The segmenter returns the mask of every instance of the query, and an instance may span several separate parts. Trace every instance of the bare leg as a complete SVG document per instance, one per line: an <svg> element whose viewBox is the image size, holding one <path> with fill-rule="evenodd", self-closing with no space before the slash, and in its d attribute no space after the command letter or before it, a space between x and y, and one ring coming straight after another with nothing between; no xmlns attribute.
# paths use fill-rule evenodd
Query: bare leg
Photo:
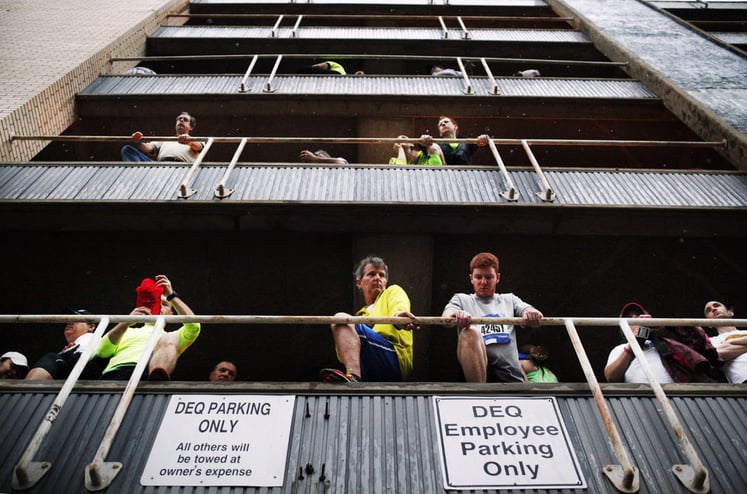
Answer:
<svg viewBox="0 0 747 494"><path fill-rule="evenodd" d="M459 334L458 341L457 356L465 376L467 382L485 383L487 378L487 354L483 340L481 335L477 328L471 327L462 329Z"/></svg>
<svg viewBox="0 0 747 494"><path fill-rule="evenodd" d="M53 380L52 376L45 369L38 367L30 369L25 378L27 380Z"/></svg>
<svg viewBox="0 0 747 494"><path fill-rule="evenodd" d="M354 325L348 324L333 324L331 327L338 357L345 366L347 374L353 374L357 376L361 376L360 361L360 338L355 330ZM338 313L335 317L346 317L350 314Z"/></svg>
<svg viewBox="0 0 747 494"><path fill-rule="evenodd" d="M157 343L150 360L149 365L149 372L158 367L165 369L170 376L175 368L178 355L178 337L173 333L167 333L162 335Z"/></svg>

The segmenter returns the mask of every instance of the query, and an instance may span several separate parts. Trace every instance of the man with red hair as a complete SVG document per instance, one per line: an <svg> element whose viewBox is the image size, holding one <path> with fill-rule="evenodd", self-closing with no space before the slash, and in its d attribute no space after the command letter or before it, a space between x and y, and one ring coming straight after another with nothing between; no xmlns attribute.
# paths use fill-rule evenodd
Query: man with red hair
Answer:
<svg viewBox="0 0 747 494"><path fill-rule="evenodd" d="M458 339L457 356L467 382L525 382L526 378L519 362L514 326L509 324L472 324L472 317L484 318L488 317L503 318L522 317L526 326L538 326L542 313L512 293L496 293L496 287L500 280L499 261L494 254L483 252L476 255L471 261L469 278L474 290L472 294L458 293L453 296L446 306L442 316L453 318L459 332Z"/></svg>

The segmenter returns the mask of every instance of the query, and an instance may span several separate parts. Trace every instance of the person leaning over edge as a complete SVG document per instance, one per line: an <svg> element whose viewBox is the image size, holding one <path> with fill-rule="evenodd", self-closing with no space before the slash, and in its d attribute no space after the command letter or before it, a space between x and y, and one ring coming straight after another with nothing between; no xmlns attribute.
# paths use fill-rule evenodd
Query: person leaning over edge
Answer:
<svg viewBox="0 0 747 494"><path fill-rule="evenodd" d="M393 149L397 156L390 158L389 165L421 165L440 166L444 163L441 148L434 144L428 148L424 148L417 144L406 142L397 142L393 144ZM399 135L398 139L408 139L407 135Z"/></svg>
<svg viewBox="0 0 747 494"><path fill-rule="evenodd" d="M91 342L96 327L95 323L84 318L78 321L68 322L64 328L64 337L67 343L60 352L53 352L43 355L28 372L25 379L30 380L42 380L65 379L69 376L82 353ZM84 379L98 379L105 364L101 359L97 359L92 355L91 361L87 363L80 377ZM66 312L85 317L93 314L84 309L75 310L69 308Z"/></svg>
<svg viewBox="0 0 747 494"><path fill-rule="evenodd" d="M519 362L514 326L509 324L490 324L472 325L472 317L522 317L526 326L538 326L543 314L532 306L512 293L496 293L496 287L500 281L499 260L493 253L484 252L476 254L471 261L469 278L474 290L473 294L455 293L444 309L442 317L454 318L458 333L457 356L467 382L486 383L489 378L491 382L523 382L527 379Z"/></svg>
<svg viewBox="0 0 747 494"><path fill-rule="evenodd" d="M98 356L111 359L101 375L101 380L129 380L142 354L155 327L151 322L143 325L123 322L117 324L103 336L97 351ZM148 367L148 380L169 380L176 366L178 357L194 342L199 335L201 327L199 323L185 322L178 330L169 332L161 330L161 334L152 353ZM170 281L165 275L156 275L154 284L150 279L151 285L146 287L146 279L141 286L147 288L154 307L141 305L134 308L129 315L150 315L160 309L161 315L195 315L190 308L174 290Z"/></svg>
<svg viewBox="0 0 747 494"><path fill-rule="evenodd" d="M720 357L725 363L722 369L730 383L747 383L747 331L738 329L734 326L720 326L716 328L719 334L709 339L716 349ZM704 308L705 317L711 319L729 319L734 318L734 309L721 302L717 301L709 301Z"/></svg>
<svg viewBox="0 0 747 494"><path fill-rule="evenodd" d="M628 343L621 343L610 351L604 371L605 378L609 382L644 383L648 383L647 376ZM649 337L650 329L643 325L630 324L631 333L637 338L647 362L658 383L663 384L674 383L674 379L663 365L659 354ZM619 318L638 318L642 319L651 318L650 314L639 304L635 302L629 302L621 310Z"/></svg>
<svg viewBox="0 0 747 494"><path fill-rule="evenodd" d="M398 285L387 285L389 272L386 264L380 257L369 256L360 261L354 273L357 287L361 290L366 305L357 312L356 316L408 317L412 321L403 326L397 326L390 324L376 324L372 328L364 324L332 324L331 327L338 359L345 367L344 373L336 369L323 369L320 373L322 380L329 382L384 381L399 381L408 379L413 367L413 339L412 330L420 329L417 319L410 311L410 301L405 291ZM350 314L339 312L334 317L350 317Z"/></svg>
<svg viewBox="0 0 747 494"><path fill-rule="evenodd" d="M234 362L225 360L227 361L221 361L216 364L209 375L209 381L214 382L230 382L235 381L237 374L237 367Z"/></svg>
<svg viewBox="0 0 747 494"><path fill-rule="evenodd" d="M158 141L148 142L142 140L143 136L142 132L136 131L131 135L135 142L131 145L123 146L120 153L123 161L130 162L141 162L164 161L193 163L204 148L204 142L196 141L190 134L196 126L196 118L187 112L182 112L176 118L175 130L177 138L177 142L169 141Z"/></svg>
<svg viewBox="0 0 747 494"><path fill-rule="evenodd" d="M345 165L349 164L345 158L341 157L332 157L326 150L320 149L313 152L306 149L301 151L299 157L301 161L306 162L318 163L333 164Z"/></svg>
<svg viewBox="0 0 747 494"><path fill-rule="evenodd" d="M477 148L487 146L491 137L486 134L482 134L477 137L477 144L457 143L439 143L446 165L471 165L472 161L473 155ZM440 116L438 123L439 134L441 138L452 139L457 139L459 127L453 118L446 116ZM420 140L421 147L429 148L433 143L433 138L428 134L422 134Z"/></svg>

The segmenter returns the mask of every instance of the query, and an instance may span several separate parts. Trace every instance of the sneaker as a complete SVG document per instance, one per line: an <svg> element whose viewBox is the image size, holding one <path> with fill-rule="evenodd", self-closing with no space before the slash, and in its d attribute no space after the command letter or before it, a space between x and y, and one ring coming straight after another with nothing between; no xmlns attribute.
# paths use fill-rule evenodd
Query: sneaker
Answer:
<svg viewBox="0 0 747 494"><path fill-rule="evenodd" d="M337 369L331 368L325 368L320 371L320 377L323 382L329 382L333 383L342 382L359 382L362 380L359 376L352 374L348 375Z"/></svg>
<svg viewBox="0 0 747 494"><path fill-rule="evenodd" d="M154 368L149 374L147 379L150 381L169 381L170 377L168 373L165 369L161 367Z"/></svg>

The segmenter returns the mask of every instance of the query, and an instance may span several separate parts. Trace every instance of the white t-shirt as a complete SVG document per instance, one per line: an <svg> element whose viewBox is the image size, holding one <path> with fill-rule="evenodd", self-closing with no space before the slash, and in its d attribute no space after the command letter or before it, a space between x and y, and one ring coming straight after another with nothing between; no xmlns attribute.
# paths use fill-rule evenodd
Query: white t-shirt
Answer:
<svg viewBox="0 0 747 494"><path fill-rule="evenodd" d="M730 383L742 383L747 381L747 353L744 353L731 360L726 362L722 369ZM722 333L710 338L712 345L718 350L719 346L724 344L728 336L738 334L745 336L747 336L747 331L743 330L735 330L726 333Z"/></svg>
<svg viewBox="0 0 747 494"><path fill-rule="evenodd" d="M644 355L655 378L659 384L675 383L662 363L659 355L655 347L651 346L650 348L644 349ZM624 375L624 382L629 383L643 383L648 384L648 380L644 372L638 359L634 357ZM608 358L607 365L609 365L617 359L624 350L625 344L620 344L612 349Z"/></svg>
<svg viewBox="0 0 747 494"><path fill-rule="evenodd" d="M59 353L69 352L82 353L90 343L94 337L94 333L88 332L81 335L75 340L74 345Z"/></svg>

